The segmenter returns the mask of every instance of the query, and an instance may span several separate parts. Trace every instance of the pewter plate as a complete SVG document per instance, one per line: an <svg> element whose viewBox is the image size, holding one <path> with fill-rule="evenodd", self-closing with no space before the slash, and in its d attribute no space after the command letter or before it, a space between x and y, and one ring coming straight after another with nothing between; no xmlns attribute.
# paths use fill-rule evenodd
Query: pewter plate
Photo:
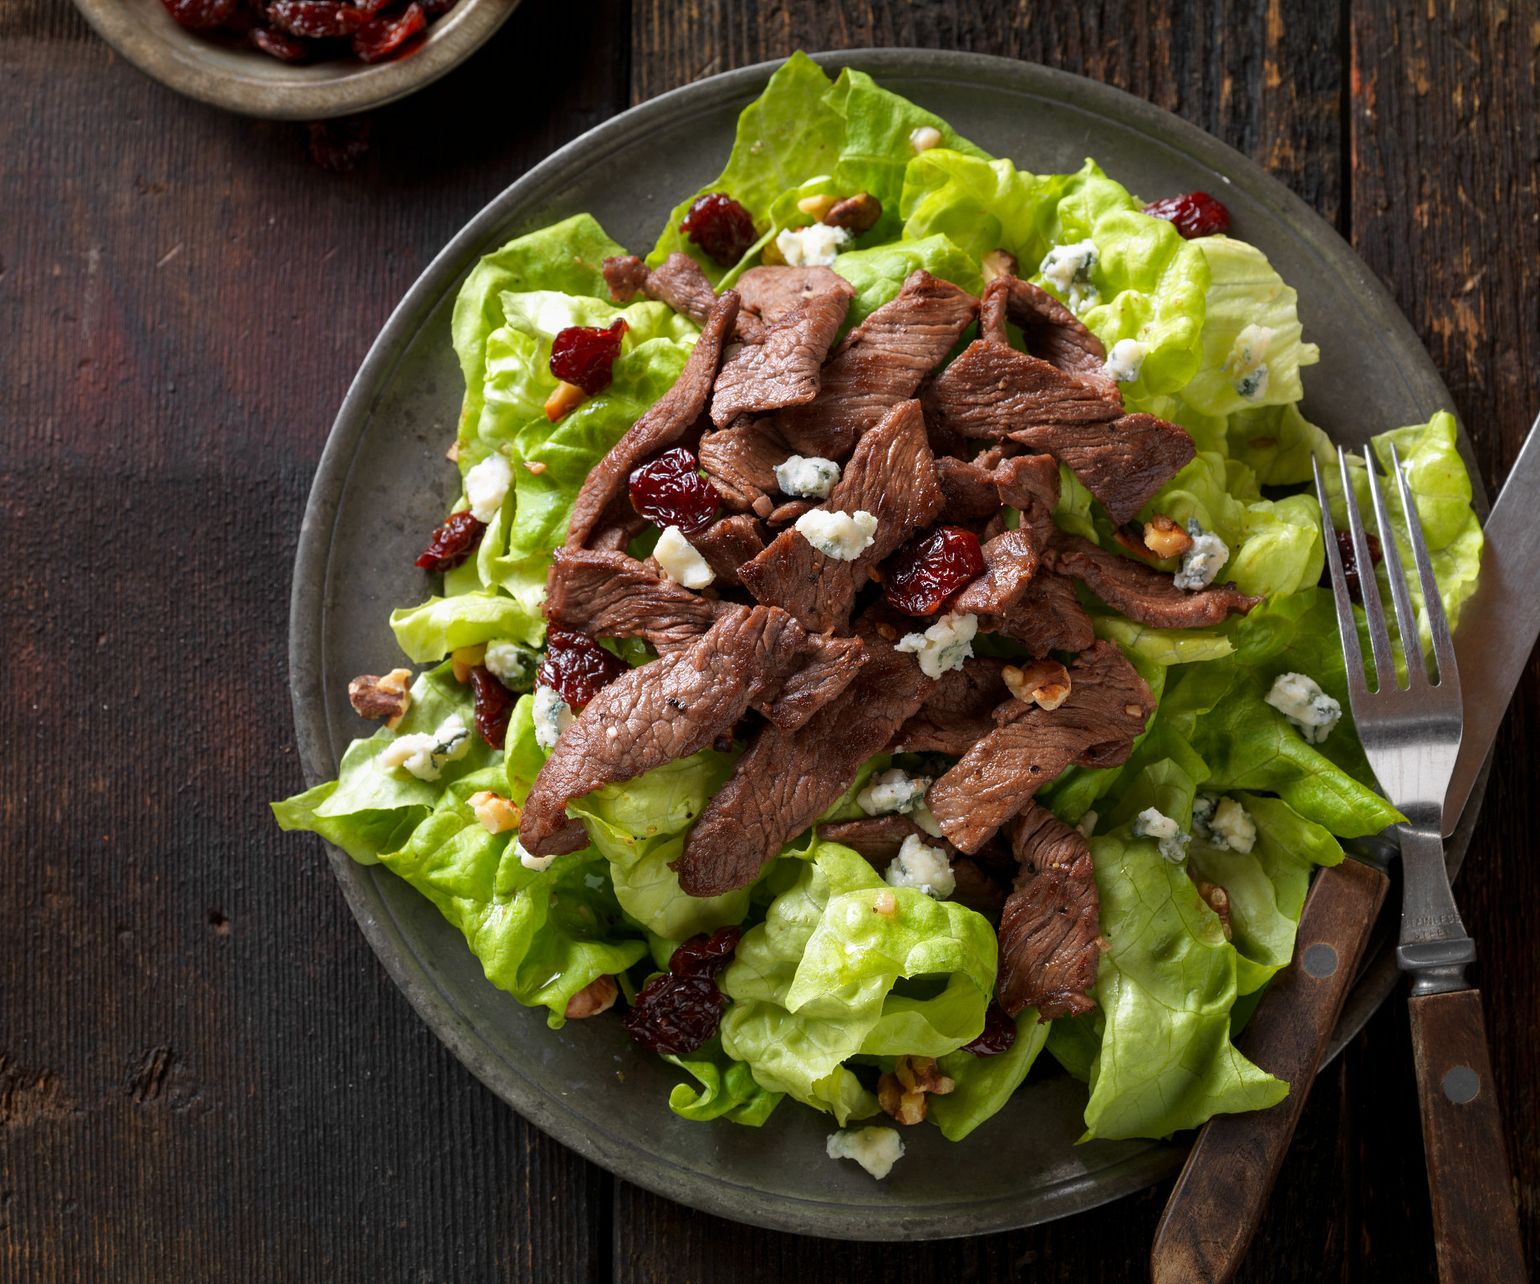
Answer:
<svg viewBox="0 0 1540 1284"><path fill-rule="evenodd" d="M683 1122L666 1108L674 1068L632 1049L616 1020L573 1022L560 1032L489 984L461 938L427 902L394 876L329 850L333 869L368 940L417 1011L476 1076L535 1125L625 1179L709 1213L787 1231L849 1239L927 1239L989 1232L1069 1215L1144 1188L1176 1170L1186 1150L1184 1141L1074 1144L1082 1130L1083 1086L1042 1066L1001 1115L959 1145L924 1127L906 1131L907 1156L880 1185L852 1165L824 1158L828 1119L788 1101L760 1130ZM730 148L737 113L763 87L773 63L711 77L631 109L567 146L508 188L451 241L398 306L365 360L332 429L304 516L292 597L291 683L304 770L312 783L331 777L348 740L362 730L344 694L350 675L390 668L399 657L386 621L391 607L422 599L428 586L411 561L455 494L455 478L442 455L455 430L463 383L449 340L455 291L477 258L512 237L578 211L590 210L616 239L639 250L650 246L673 203L717 174ZM919 50L881 50L822 56L829 71L850 65L937 112L986 149L1036 171L1073 170L1089 154L1137 193L1212 190L1231 208L1236 235L1259 245L1298 292L1306 334L1322 347L1322 363L1306 372L1306 412L1339 439L1357 444L1371 431L1423 420L1453 402L1419 341L1384 289L1336 232L1262 169L1193 126L1124 93L1059 71L997 58ZM1331 1050L1352 1037L1395 986L1384 923ZM1480 797L1480 786L1449 850L1463 855Z"/></svg>

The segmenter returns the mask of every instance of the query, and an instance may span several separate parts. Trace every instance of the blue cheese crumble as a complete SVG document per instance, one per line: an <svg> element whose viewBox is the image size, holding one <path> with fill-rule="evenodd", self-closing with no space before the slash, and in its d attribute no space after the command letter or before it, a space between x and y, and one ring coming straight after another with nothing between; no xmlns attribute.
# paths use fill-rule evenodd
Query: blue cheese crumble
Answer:
<svg viewBox="0 0 1540 1284"><path fill-rule="evenodd" d="M512 640L500 639L488 643L482 662L490 673L507 688L514 691L526 689L530 686L539 661L538 655L534 650Z"/></svg>
<svg viewBox="0 0 1540 1284"><path fill-rule="evenodd" d="M544 856L536 856L523 847L516 837L515 842L515 851L523 867L537 872L545 870L558 858L554 855Z"/></svg>
<svg viewBox="0 0 1540 1284"><path fill-rule="evenodd" d="M884 1179L905 1152L904 1142L895 1128L872 1126L863 1128L840 1131L827 1136L826 1153L830 1159L850 1159L855 1161L878 1181Z"/></svg>
<svg viewBox="0 0 1540 1284"><path fill-rule="evenodd" d="M1224 368L1230 376L1236 393L1245 399L1255 401L1266 393L1270 373L1266 360L1274 335L1272 328L1250 324L1239 333L1226 359Z"/></svg>
<svg viewBox="0 0 1540 1284"><path fill-rule="evenodd" d="M1228 797L1220 797L1210 794L1200 794L1194 799L1192 825L1194 834L1214 848L1249 854L1254 848L1258 836L1254 819L1238 801Z"/></svg>
<svg viewBox="0 0 1540 1284"><path fill-rule="evenodd" d="M826 266L832 265L837 255L853 238L846 228L832 227L819 222L800 229L784 229L777 235L776 245L787 265L793 267Z"/></svg>
<svg viewBox="0 0 1540 1284"><path fill-rule="evenodd" d="M944 899L952 894L956 886L955 877L945 850L922 842L918 836L911 834L905 837L898 853L889 864L885 873L885 880L890 887L916 889L938 900Z"/></svg>
<svg viewBox="0 0 1540 1284"><path fill-rule="evenodd" d="M841 467L837 462L818 456L809 457L793 454L773 469L777 486L783 494L797 498L826 499L841 476Z"/></svg>
<svg viewBox="0 0 1540 1284"><path fill-rule="evenodd" d="M433 733L418 733L399 736L380 753L378 761L387 770L402 769L423 781L438 781L443 765L465 758L471 747L470 733L459 714L450 714Z"/></svg>
<svg viewBox="0 0 1540 1284"><path fill-rule="evenodd" d="M1322 690L1312 677L1299 673L1285 673L1278 677L1265 698L1266 702L1280 712L1296 727L1307 742L1317 744L1324 741L1340 720L1342 712L1340 703Z"/></svg>
<svg viewBox="0 0 1540 1284"><path fill-rule="evenodd" d="M1090 273L1098 259L1097 248L1092 240L1087 239L1079 242L1051 249L1041 262L1039 271L1043 278L1065 297L1071 310L1077 312L1099 302L1099 292L1090 281Z"/></svg>
<svg viewBox="0 0 1540 1284"><path fill-rule="evenodd" d="M464 479L465 494L471 514L480 522L490 523L501 509L512 483L512 470L508 459L499 453L493 453L470 469Z"/></svg>
<svg viewBox="0 0 1540 1284"><path fill-rule="evenodd" d="M977 615L949 613L921 633L908 633L895 646L896 651L915 654L922 671L926 676L939 679L945 672L960 670L965 660L972 655L971 643L978 631Z"/></svg>
<svg viewBox="0 0 1540 1284"><path fill-rule="evenodd" d="M1157 839L1160 856L1173 863L1180 863L1186 859L1186 848L1191 839L1191 835L1181 830L1177 822L1152 806L1140 812L1135 818L1131 828L1134 836Z"/></svg>
<svg viewBox="0 0 1540 1284"><path fill-rule="evenodd" d="M548 753L553 750L561 734L576 719L572 710L555 689L542 684L535 686L532 711L535 739L540 748Z"/></svg>
<svg viewBox="0 0 1540 1284"><path fill-rule="evenodd" d="M795 528L817 551L835 560L852 561L873 544L878 521L874 515L864 510L848 513L814 508L797 519Z"/></svg>
<svg viewBox="0 0 1540 1284"><path fill-rule="evenodd" d="M1181 589L1195 591L1205 588L1212 583L1230 556L1228 546L1217 535L1203 530L1196 520L1188 520L1187 530L1193 542L1183 555L1181 566L1174 576L1174 585Z"/></svg>
<svg viewBox="0 0 1540 1284"><path fill-rule="evenodd" d="M1105 372L1117 382L1131 382L1137 380L1149 350L1148 345L1135 339L1125 338L1117 341L1108 354L1104 366Z"/></svg>
<svg viewBox="0 0 1540 1284"><path fill-rule="evenodd" d="M923 805L926 793L932 782L931 777L912 777L902 770L895 768L877 774L857 796L856 803L866 815L898 814L910 814Z"/></svg>
<svg viewBox="0 0 1540 1284"><path fill-rule="evenodd" d="M706 560L688 540L676 525L668 525L658 540L652 554L668 579L688 589L701 589L712 583L716 577Z"/></svg>

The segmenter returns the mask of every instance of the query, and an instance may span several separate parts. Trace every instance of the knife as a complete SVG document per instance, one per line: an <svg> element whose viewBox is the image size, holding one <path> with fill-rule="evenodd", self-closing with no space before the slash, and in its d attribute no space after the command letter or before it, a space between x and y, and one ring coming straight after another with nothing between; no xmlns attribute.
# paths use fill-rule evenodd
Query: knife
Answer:
<svg viewBox="0 0 1540 1284"><path fill-rule="evenodd" d="M1313 882L1299 921L1294 964L1276 977L1236 1044L1252 1061L1292 1086L1284 1101L1266 1111L1216 1117L1203 1126L1164 1210L1150 1257L1153 1284L1232 1280L1251 1242L1389 885L1370 844L1357 854L1370 856L1322 870ZM1540 626L1540 596L1533 588L1540 575L1540 526L1533 501L1540 483L1540 417L1536 418L1488 519L1477 591L1465 604L1455 642L1464 695L1465 732L1446 800L1449 833L1453 831L1529 660ZM1476 621L1501 621L1501 629L1478 627Z"/></svg>

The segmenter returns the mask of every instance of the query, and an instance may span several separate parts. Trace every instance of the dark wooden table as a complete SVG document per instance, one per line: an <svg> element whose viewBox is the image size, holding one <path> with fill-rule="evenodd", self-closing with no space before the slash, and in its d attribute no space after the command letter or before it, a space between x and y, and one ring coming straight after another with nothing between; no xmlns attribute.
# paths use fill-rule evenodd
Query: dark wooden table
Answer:
<svg viewBox="0 0 1540 1284"><path fill-rule="evenodd" d="M378 115L359 167L337 174L312 162L304 127L244 121L175 97L114 58L63 0L5 0L0 12L0 525L7 571L0 592L0 1280L135 1280L945 1281L1138 1279L1165 1190L1034 1230L935 1246L834 1245L719 1223L614 1180L529 1128L462 1069L408 1009L354 927L315 841L278 834L265 803L300 786L285 681L288 581L303 501L334 410L378 326L433 253L482 204L552 148L631 104L697 77L804 48L917 45L980 50L1048 63L1113 83L1179 113L1260 160L1340 228L1394 292L1443 371L1493 490L1516 452L1540 391L1539 6L1274 0L1195 20L1153 3L696 3L528 0L495 40L448 80ZM1432 1254L1403 1003L1390 1003L1317 1086L1245 1275L1250 1280L1429 1280ZM1505 731L1459 902L1474 935L1531 1261L1540 1245L1540 965L1535 770L1540 698L1532 670Z"/></svg>

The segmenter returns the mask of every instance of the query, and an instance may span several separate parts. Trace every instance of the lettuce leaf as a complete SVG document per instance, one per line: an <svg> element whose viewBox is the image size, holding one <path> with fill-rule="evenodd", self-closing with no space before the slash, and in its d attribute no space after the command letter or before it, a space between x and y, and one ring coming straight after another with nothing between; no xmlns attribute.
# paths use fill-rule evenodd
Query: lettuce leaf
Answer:
<svg viewBox="0 0 1540 1284"><path fill-rule="evenodd" d="M982 290L983 282L978 264L948 238L939 234L923 238L844 252L836 257L832 270L849 281L856 291L847 314L847 325L857 324L873 311L897 295L905 279L916 270L923 269L974 294Z"/></svg>
<svg viewBox="0 0 1540 1284"><path fill-rule="evenodd" d="M949 1141L960 1141L1004 1107L1024 1079L1049 1037L1051 1023L1039 1023L1036 1009L1023 1009L1016 1019L1017 1035L1010 1049L996 1056L980 1057L960 1049L939 1059L939 1069L955 1082L950 1094L929 1097L928 1115Z"/></svg>
<svg viewBox="0 0 1540 1284"><path fill-rule="evenodd" d="M674 1087L669 1096L670 1110L684 1118L704 1122L720 1118L751 1127L762 1126L782 1099L783 1094L767 1091L756 1082L749 1067L744 1063L732 1060L722 1053L719 1042L715 1041L685 1058L663 1053L665 1060L683 1069L698 1082L699 1090L682 1081Z"/></svg>

